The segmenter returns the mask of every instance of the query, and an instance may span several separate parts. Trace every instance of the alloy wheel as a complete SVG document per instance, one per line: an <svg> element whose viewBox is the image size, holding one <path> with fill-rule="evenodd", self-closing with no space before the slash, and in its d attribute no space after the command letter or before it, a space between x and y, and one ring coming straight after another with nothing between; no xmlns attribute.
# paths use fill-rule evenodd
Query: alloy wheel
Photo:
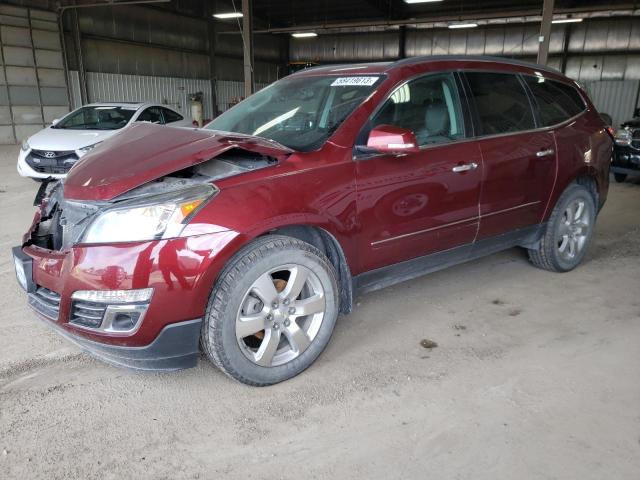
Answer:
<svg viewBox="0 0 640 480"><path fill-rule="evenodd" d="M243 354L252 362L263 367L275 367L286 363L300 356L312 343L319 330L325 315L325 292L319 279L310 269L302 265L290 264L275 268L261 275L251 286L245 294L236 317L235 327L237 340Z"/></svg>
<svg viewBox="0 0 640 480"><path fill-rule="evenodd" d="M577 198L568 204L561 218L556 237L558 253L565 261L573 261L582 251L586 245L590 227L590 205L583 199Z"/></svg>

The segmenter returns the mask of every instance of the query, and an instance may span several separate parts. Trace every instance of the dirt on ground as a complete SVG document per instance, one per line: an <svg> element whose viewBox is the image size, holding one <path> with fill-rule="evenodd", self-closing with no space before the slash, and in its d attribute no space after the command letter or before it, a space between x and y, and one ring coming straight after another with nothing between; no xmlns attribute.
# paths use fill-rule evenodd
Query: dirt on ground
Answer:
<svg viewBox="0 0 640 480"><path fill-rule="evenodd" d="M48 329L27 307L25 295L15 281L10 251L30 223L37 184L16 174L17 147L0 149L0 479L427 479L638 479L640 470L640 181L612 185L609 199L598 221L594 242L584 264L569 274L553 274L531 267L523 250L514 249L358 298L355 313L340 318L328 348L310 369L290 381L268 388L250 388L228 379L203 358L197 368L175 373L138 373L109 366L91 358Z"/></svg>

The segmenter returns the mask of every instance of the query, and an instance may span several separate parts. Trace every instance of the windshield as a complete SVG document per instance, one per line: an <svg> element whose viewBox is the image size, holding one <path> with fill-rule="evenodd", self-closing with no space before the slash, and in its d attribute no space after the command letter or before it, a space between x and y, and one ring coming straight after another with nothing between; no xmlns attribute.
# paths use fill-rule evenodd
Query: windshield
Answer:
<svg viewBox="0 0 640 480"><path fill-rule="evenodd" d="M136 110L135 108L127 108L112 106L85 106L65 117L52 128L61 129L75 129L84 130L88 129L95 130L115 130L124 127L129 121L134 114Z"/></svg>
<svg viewBox="0 0 640 480"><path fill-rule="evenodd" d="M342 77L330 76L308 76L286 78L258 92L221 115L204 128L259 136L273 140L292 149L300 151L312 151L320 147L338 127L351 112L367 98L380 82L382 76L346 76Z"/></svg>

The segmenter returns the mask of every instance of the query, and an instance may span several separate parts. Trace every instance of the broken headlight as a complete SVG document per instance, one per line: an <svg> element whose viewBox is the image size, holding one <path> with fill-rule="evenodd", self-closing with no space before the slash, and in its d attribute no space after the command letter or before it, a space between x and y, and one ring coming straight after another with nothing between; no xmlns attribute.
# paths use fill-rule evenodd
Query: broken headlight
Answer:
<svg viewBox="0 0 640 480"><path fill-rule="evenodd" d="M138 199L124 201L109 208L98 215L91 223L84 234L81 243L102 243L144 241L178 237L195 213L210 199L219 191L212 184L203 184L170 193L143 197Z"/></svg>

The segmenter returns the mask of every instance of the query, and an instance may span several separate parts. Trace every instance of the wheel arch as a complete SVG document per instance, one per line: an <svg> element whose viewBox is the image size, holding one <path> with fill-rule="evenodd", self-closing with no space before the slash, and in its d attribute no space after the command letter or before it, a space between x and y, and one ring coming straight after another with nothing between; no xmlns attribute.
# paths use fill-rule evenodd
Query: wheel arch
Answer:
<svg viewBox="0 0 640 480"><path fill-rule="evenodd" d="M350 268L341 245L334 235L325 229L317 226L309 225L288 225L278 227L259 236L273 235L272 234L283 235L298 239L310 244L317 248L326 255L338 274L338 281L340 292L340 313L347 314L351 312L353 308L353 283Z"/></svg>
<svg viewBox="0 0 640 480"><path fill-rule="evenodd" d="M606 196L606 190L609 184L603 185L603 181L595 168L586 166L577 172L568 177L555 188L550 202L544 215L543 221L547 221L560 198L565 191L573 184L578 184L587 188L592 195L597 212L602 207Z"/></svg>

